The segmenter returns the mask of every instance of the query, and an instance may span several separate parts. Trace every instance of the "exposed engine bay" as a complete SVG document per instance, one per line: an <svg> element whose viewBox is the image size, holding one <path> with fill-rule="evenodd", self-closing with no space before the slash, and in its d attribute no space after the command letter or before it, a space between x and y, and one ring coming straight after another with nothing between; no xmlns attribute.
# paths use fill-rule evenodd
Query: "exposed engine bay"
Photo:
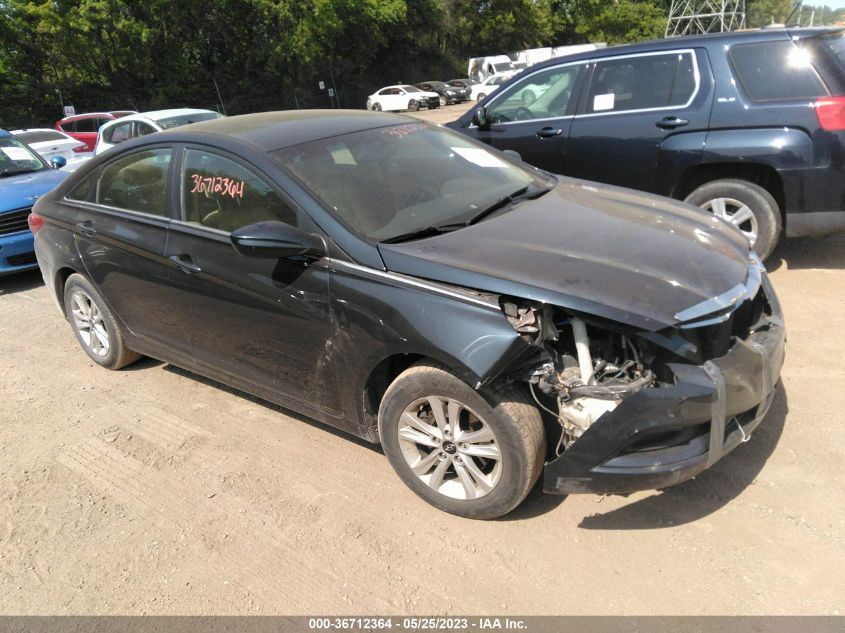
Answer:
<svg viewBox="0 0 845 633"><path fill-rule="evenodd" d="M525 378L537 405L560 421L562 432L556 450L557 455L574 443L594 423L604 414L613 410L627 397L641 390L657 385L657 377L650 367L653 358L646 358L637 341L629 335L588 327L585 321L546 305L503 300L502 308L508 320L514 328L548 353L549 360L539 367L535 367ZM548 406L553 402L557 411Z"/></svg>

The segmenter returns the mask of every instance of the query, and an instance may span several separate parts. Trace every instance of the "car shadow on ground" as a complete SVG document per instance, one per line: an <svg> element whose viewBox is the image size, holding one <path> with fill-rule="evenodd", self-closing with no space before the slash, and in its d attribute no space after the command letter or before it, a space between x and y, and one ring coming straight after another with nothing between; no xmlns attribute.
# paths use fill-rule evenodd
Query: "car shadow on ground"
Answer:
<svg viewBox="0 0 845 633"><path fill-rule="evenodd" d="M323 431L327 432L378 453L382 453L380 446L375 445L357 436L310 418L288 409L219 382L170 364L164 364L164 370L234 395L259 405L269 410L310 425ZM153 361L157 364L162 364L157 361Z"/></svg>
<svg viewBox="0 0 845 633"><path fill-rule="evenodd" d="M43 285L43 279L39 270L36 269L0 277L0 297L20 292L24 292Z"/></svg>
<svg viewBox="0 0 845 633"><path fill-rule="evenodd" d="M822 268L831 269L845 269L845 234L837 234L823 238L798 238L783 240L766 262L766 267L770 272L775 271L785 265L789 269L793 270Z"/></svg>
<svg viewBox="0 0 845 633"><path fill-rule="evenodd" d="M755 482L759 474L774 451L782 434L788 410L787 396L783 385L779 382L770 410L748 442L739 446L709 469L694 479L660 491L652 495L606 513L593 514L584 518L578 527L593 530L633 530L666 528L693 522L711 514L729 503Z"/></svg>

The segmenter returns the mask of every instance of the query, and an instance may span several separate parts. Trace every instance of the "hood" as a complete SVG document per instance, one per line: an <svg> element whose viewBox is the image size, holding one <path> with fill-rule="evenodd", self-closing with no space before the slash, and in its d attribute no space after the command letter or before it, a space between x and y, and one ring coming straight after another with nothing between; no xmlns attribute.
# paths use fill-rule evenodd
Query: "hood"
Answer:
<svg viewBox="0 0 845 633"><path fill-rule="evenodd" d="M33 172L0 178L0 213L11 210L32 206L35 202L36 198L50 191L70 174L64 170L48 169L38 172Z"/></svg>
<svg viewBox="0 0 845 633"><path fill-rule="evenodd" d="M696 208L661 197L590 182L562 178L554 189L537 200L526 200L507 210L463 229L415 241L378 246L387 270L480 290L543 302L609 319L641 329L655 331L677 323L676 313L727 291L746 281L750 252L746 240L736 228Z"/></svg>

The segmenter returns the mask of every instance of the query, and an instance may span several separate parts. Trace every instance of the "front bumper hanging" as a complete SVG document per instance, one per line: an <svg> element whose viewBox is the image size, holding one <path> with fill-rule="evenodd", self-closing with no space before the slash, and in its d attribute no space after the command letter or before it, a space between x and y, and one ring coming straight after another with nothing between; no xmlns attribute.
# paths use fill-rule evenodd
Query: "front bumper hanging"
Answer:
<svg viewBox="0 0 845 633"><path fill-rule="evenodd" d="M667 487L692 478L708 468L750 436L769 411L784 360L786 335L780 308L765 276L763 284L773 312L746 340L737 340L727 354L698 366L679 364L669 365L676 377L676 385L664 388L646 389L627 398L615 409L598 420L558 458L546 464L544 471L544 492L561 494L582 493L623 493ZM676 445L648 448L648 437L671 437L672 433L709 423L709 429Z"/></svg>

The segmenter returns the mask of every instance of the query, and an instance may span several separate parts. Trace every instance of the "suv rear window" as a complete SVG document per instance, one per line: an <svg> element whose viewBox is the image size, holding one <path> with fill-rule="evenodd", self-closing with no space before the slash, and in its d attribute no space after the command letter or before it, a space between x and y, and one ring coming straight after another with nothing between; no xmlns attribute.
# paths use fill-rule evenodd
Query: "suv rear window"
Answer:
<svg viewBox="0 0 845 633"><path fill-rule="evenodd" d="M730 50L729 55L737 76L748 95L755 101L770 101L814 98L829 95L828 91L812 64L810 55L790 40L775 41L734 46Z"/></svg>

